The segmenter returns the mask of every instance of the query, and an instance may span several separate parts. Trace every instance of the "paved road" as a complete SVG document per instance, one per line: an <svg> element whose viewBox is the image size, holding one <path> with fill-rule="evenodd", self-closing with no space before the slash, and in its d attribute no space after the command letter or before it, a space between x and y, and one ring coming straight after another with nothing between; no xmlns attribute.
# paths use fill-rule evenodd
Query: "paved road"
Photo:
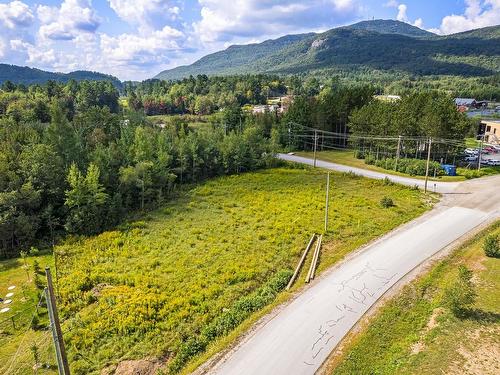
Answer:
<svg viewBox="0 0 500 375"><path fill-rule="evenodd" d="M407 177L399 176L391 174L378 172L355 167L318 160L317 159L316 167L324 168L341 172L351 172L371 178L376 179L381 179L388 178L393 181L404 185L413 186L417 185L423 189L425 182L424 180ZM457 182L450 182L428 181L428 187L429 191L434 191L441 193L446 193L454 191L458 187L459 183ZM293 155L283 154L278 154L278 158L285 160L304 164L313 165L313 159Z"/></svg>
<svg viewBox="0 0 500 375"><path fill-rule="evenodd" d="M314 374L338 343L372 305L401 278L424 261L481 224L493 217L500 217L500 200L497 195L500 188L500 175L490 178L450 184L439 183L439 191L446 193L442 203L431 212L384 237L345 262L327 272L313 282L312 286L281 310L273 317L246 337L238 346L215 364L207 373L213 374L264 375ZM341 166L331 163L319 162L317 166L342 171L350 170L369 177L384 178L384 174ZM392 180L414 186L422 181L389 175ZM294 161L312 163L308 159L286 155L281 157Z"/></svg>

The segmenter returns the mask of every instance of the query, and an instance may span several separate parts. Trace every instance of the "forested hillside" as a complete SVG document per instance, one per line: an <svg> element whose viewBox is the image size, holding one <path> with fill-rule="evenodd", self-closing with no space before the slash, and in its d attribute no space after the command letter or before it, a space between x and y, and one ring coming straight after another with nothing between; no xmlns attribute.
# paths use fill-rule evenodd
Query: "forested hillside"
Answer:
<svg viewBox="0 0 500 375"><path fill-rule="evenodd" d="M84 71L76 71L68 73L61 73L44 71L39 69L6 64L0 64L0 84L9 81L16 84L22 84L26 85L37 84L43 84L50 80L63 83L73 80L80 81L86 80L105 81L111 82L115 87L120 88L122 84L118 78L98 72Z"/></svg>
<svg viewBox="0 0 500 375"><path fill-rule="evenodd" d="M176 79L198 74L217 75L252 73L305 74L313 73L319 75L325 72L341 74L351 74L355 76L359 73L380 74L377 72L396 72L400 74L420 76L437 75L451 75L468 77L489 76L500 72L500 49L499 26L447 36L438 36L402 22L378 20L367 21L350 26L336 28L320 34L307 34L288 36L258 44L231 46L227 50L206 56L189 66L180 67L159 73L155 78L164 79Z"/></svg>

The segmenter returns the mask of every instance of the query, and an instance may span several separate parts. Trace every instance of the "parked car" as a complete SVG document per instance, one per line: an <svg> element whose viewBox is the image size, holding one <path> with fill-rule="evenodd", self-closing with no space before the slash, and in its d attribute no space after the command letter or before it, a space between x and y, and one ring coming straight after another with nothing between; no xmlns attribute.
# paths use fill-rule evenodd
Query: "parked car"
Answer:
<svg viewBox="0 0 500 375"><path fill-rule="evenodd" d="M466 156L464 160L467 162L474 162L478 160L478 157L476 156Z"/></svg>
<svg viewBox="0 0 500 375"><path fill-rule="evenodd" d="M464 150L465 155L466 154L472 155L476 155L480 152L479 151L478 149L468 148Z"/></svg>
<svg viewBox="0 0 500 375"><path fill-rule="evenodd" d="M486 164L490 166L500 166L500 160L490 159L484 164Z"/></svg>

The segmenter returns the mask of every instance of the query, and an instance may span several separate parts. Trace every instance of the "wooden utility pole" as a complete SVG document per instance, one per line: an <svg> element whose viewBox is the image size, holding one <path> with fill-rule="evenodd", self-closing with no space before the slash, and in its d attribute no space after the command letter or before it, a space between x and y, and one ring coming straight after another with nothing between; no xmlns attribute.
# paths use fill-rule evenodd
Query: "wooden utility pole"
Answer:
<svg viewBox="0 0 500 375"><path fill-rule="evenodd" d="M326 197L325 219L324 232L325 233L327 232L328 224L329 199L329 195L330 177L330 172L328 172L327 177Z"/></svg>
<svg viewBox="0 0 500 375"><path fill-rule="evenodd" d="M482 152L484 143L485 135L484 133L481 137L480 147L478 157L478 168L476 169L480 170L481 166Z"/></svg>
<svg viewBox="0 0 500 375"><path fill-rule="evenodd" d="M310 249L312 244L316 238L316 234L313 234L307 246L304 251L302 256L286 288L286 290L289 290L292 286L299 273L302 266L305 260Z"/></svg>
<svg viewBox="0 0 500 375"><path fill-rule="evenodd" d="M424 191L425 193L427 192L428 180L429 174L430 160L431 154L432 138L429 138L428 153L426 167L425 183L424 187Z"/></svg>
<svg viewBox="0 0 500 375"><path fill-rule="evenodd" d="M317 147L318 135L317 137L317 132L315 129L314 134L314 165L313 165L315 169L316 165L316 162L317 158L316 160Z"/></svg>
<svg viewBox="0 0 500 375"><path fill-rule="evenodd" d="M399 136L398 139L397 151L395 165L395 171L397 171L397 168L400 156L401 140L401 136Z"/></svg>
<svg viewBox="0 0 500 375"><path fill-rule="evenodd" d="M45 293L47 304L51 330L54 342L58 366L59 375L70 375L70 372L64 344L56 303L50 268L46 266L45 270L47 279L47 286L45 289Z"/></svg>

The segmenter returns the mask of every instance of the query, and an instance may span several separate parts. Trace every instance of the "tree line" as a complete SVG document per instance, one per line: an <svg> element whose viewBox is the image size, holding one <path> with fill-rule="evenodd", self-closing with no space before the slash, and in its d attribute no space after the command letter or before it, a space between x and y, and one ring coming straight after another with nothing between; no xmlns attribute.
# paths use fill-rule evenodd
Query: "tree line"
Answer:
<svg viewBox="0 0 500 375"><path fill-rule="evenodd" d="M38 243L49 243L65 233L92 234L117 224L130 211L156 207L170 198L176 184L193 183L215 176L262 168L272 162L272 144L257 125L245 125L244 129L224 129L219 126L211 126L194 131L181 122L165 128L152 125L142 112L120 110L118 102L119 94L113 87L101 82L73 82L65 85L52 83L42 86L33 86L25 90L1 91L0 135L0 257L15 256L20 250Z"/></svg>
<svg viewBox="0 0 500 375"><path fill-rule="evenodd" d="M157 207L172 197L176 186L226 174L239 173L272 165L274 153L278 150L311 149L311 142L295 136L305 127L343 134L416 135L462 139L470 127L467 119L456 111L451 96L435 92L405 95L400 102L388 103L374 99L375 88L368 85L342 85L337 78L321 83L315 79L300 80L296 76L285 80L271 76L259 76L210 78L199 76L178 82L150 81L133 87L125 85L127 106L114 86L106 82L86 81L61 84L50 81L46 85L21 86L3 84L0 95L0 257L9 257L37 243L46 244L67 233L92 234L116 225L130 212ZM183 86L197 98L216 93L234 95L237 100L221 104L206 126L193 128L183 117L173 116L165 124L157 125L148 118L146 108L130 106L130 102L140 97L167 95ZM285 113L271 112L255 115L243 109L241 104L262 101L265 96L285 94L293 98ZM252 87L257 89L244 95L238 87ZM337 141L336 146L346 147L346 142ZM270 89L261 85L266 81Z"/></svg>

